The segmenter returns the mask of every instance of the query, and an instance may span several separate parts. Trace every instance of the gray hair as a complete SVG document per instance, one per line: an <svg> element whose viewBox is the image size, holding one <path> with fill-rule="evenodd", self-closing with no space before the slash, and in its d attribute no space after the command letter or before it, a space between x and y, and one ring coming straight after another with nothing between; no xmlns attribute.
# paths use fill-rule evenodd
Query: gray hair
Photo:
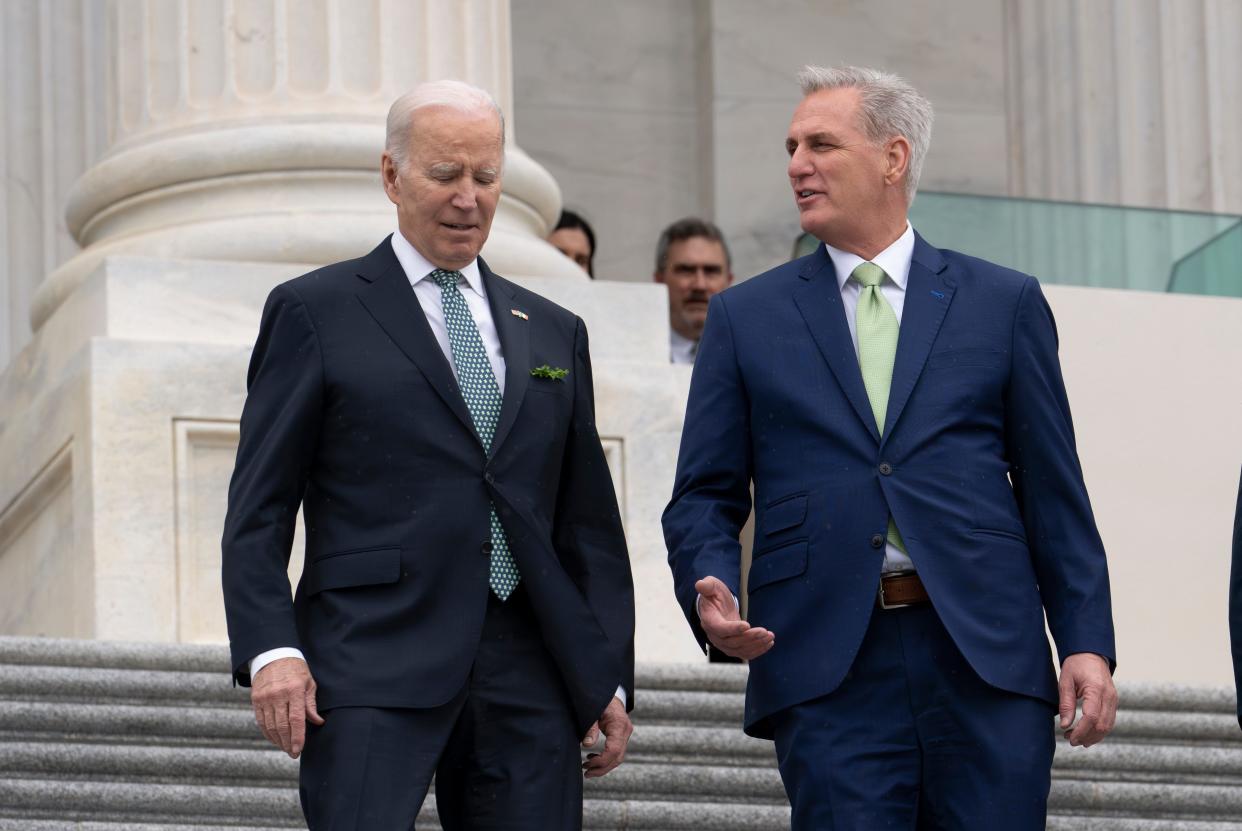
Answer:
<svg viewBox="0 0 1242 831"><path fill-rule="evenodd" d="M906 138L910 145L910 156L905 185L907 202L913 201L930 141L934 115L931 103L904 79L895 74L870 68L850 66L827 68L807 65L797 76L804 97L822 90L845 88L857 89L860 95L860 114L863 130L873 143L880 144L898 136Z"/></svg>
<svg viewBox="0 0 1242 831"><path fill-rule="evenodd" d="M502 152L505 144L505 125L503 113L494 98L485 89L460 81L446 79L422 83L397 98L391 106L387 116L385 148L399 170L404 169L407 162L410 133L413 129L416 110L431 106L447 106L464 112L493 111L497 117L500 130L499 136Z"/></svg>

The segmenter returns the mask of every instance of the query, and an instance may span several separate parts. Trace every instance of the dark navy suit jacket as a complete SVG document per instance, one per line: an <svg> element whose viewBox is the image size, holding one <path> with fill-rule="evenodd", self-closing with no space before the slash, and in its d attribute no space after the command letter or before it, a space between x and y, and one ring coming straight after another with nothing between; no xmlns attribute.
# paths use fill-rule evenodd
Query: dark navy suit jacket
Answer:
<svg viewBox="0 0 1242 831"><path fill-rule="evenodd" d="M252 357L223 541L223 582L235 680L248 684L248 660L271 647L297 646L305 653L318 686L318 706L431 707L445 703L464 686L477 649L488 599L489 504L495 503L547 646L565 681L581 732L600 715L620 684L633 700L633 586L616 498L595 425L591 368L585 326L575 315L479 266L507 365L503 404L490 453L483 451L455 378L388 239L364 258L327 266L277 287L268 298ZM306 541L304 574L291 600L286 571L299 502L304 510ZM544 365L570 370L562 381L532 376L530 369Z"/></svg>
<svg viewBox="0 0 1242 831"><path fill-rule="evenodd" d="M892 514L941 619L974 669L992 686L1057 702L1056 677L1045 635L1045 614L1059 653L1093 652L1116 659L1106 561L1081 474L1059 363L1054 319L1035 279L956 252L936 250L917 236L908 282L884 435L879 435L862 379L832 263L824 247L713 297L693 374L674 492L663 518L677 598L701 642L694 583L711 574L740 594L738 533L749 512L752 480L756 518L753 561L748 575L749 621L775 632L775 648L751 663L745 714L747 732L770 737L768 717L789 706L828 694L841 683L862 640L876 599L887 519Z"/></svg>
<svg viewBox="0 0 1242 831"><path fill-rule="evenodd" d="M1229 598L1229 614L1232 658L1235 676L1235 688L1238 698L1237 710L1240 727L1242 724L1242 483L1240 483L1233 535L1231 576Z"/></svg>

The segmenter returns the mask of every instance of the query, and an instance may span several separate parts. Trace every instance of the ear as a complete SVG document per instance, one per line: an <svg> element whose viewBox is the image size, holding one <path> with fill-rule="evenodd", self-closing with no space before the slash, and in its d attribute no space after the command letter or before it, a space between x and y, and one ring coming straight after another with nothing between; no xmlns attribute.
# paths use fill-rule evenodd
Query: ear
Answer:
<svg viewBox="0 0 1242 831"><path fill-rule="evenodd" d="M389 153L384 151L381 158L381 176L385 192L392 203L398 204L400 195L397 166Z"/></svg>
<svg viewBox="0 0 1242 831"><path fill-rule="evenodd" d="M901 181L909 168L910 154L910 143L904 136L897 136L890 140L886 146L885 159L885 180L889 185L894 185Z"/></svg>
<svg viewBox="0 0 1242 831"><path fill-rule="evenodd" d="M652 276L653 282L662 284L666 283L662 272L657 270L658 271L654 271Z"/></svg>
<svg viewBox="0 0 1242 831"><path fill-rule="evenodd" d="M734 280L734 274L731 269L726 272L726 284L731 285Z"/></svg>

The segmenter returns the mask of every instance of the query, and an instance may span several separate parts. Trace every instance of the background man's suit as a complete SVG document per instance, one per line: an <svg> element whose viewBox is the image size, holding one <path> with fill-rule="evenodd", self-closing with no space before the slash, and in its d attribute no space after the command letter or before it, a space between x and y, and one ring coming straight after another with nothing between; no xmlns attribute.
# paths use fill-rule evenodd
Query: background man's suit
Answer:
<svg viewBox="0 0 1242 831"><path fill-rule="evenodd" d="M318 685L319 709L367 707L435 709L453 702L468 683L489 612L489 505L494 504L522 578L517 594L526 598L581 737L622 685L633 704L633 586L611 479L596 431L586 330L573 314L479 266L506 362L503 404L490 453L483 450L450 366L387 239L365 258L331 265L275 288L268 300L253 355L223 545L225 591L235 678L246 685L250 658L273 647L299 646ZM305 569L294 599L289 596L286 568L299 501L303 506L306 531ZM531 376L531 369L545 364L569 370L563 381Z"/></svg>
<svg viewBox="0 0 1242 831"><path fill-rule="evenodd" d="M780 719L796 705L833 693L852 669L873 616L894 614L875 610L888 518L892 515L950 640L986 685L1048 702L1044 720L1056 709L1057 681L1044 632L1044 611L1061 656L1092 651L1113 660L1115 654L1105 557L1082 479L1059 365L1053 318L1035 279L955 252L938 250L916 238L883 433L879 435L847 324L834 267L824 247L714 297L694 371L674 493L663 518L677 596L701 643L705 638L698 619L696 581L711 574L740 594L738 533L747 516L752 478L756 511L754 557L749 573L749 623L775 634L775 647L751 663L744 727L750 735L773 738ZM1047 723L1046 752L1050 763L1052 723Z"/></svg>

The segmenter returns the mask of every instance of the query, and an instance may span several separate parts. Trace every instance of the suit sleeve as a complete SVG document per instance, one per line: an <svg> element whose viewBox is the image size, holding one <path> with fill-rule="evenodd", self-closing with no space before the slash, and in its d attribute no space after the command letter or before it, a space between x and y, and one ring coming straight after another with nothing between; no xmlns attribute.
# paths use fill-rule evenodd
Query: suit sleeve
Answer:
<svg viewBox="0 0 1242 831"><path fill-rule="evenodd" d="M282 285L273 290L266 303L248 371L248 393L241 419L238 452L230 484L222 547L222 581L235 684L250 685L248 661L260 653L279 647L299 647L287 570L296 520L318 437L323 395L323 369L320 345L308 311L292 289Z"/></svg>
<svg viewBox="0 0 1242 831"><path fill-rule="evenodd" d="M740 596L740 533L751 509L750 485L752 474L748 397L737 360L732 328L724 294L713 296L693 370L672 497L663 514L662 521L676 597L700 645L706 648L707 640L698 619L696 581L711 575L723 581L735 596Z"/></svg>
<svg viewBox="0 0 1242 831"><path fill-rule="evenodd" d="M627 711L634 707L634 642L635 620L633 583L629 557L612 478L596 427L592 372L587 331L582 321L576 318L574 340L574 395L572 420L562 464L554 536L561 559L572 563L569 569L582 575L581 587L588 603L613 649L623 672L618 685L625 689Z"/></svg>
<svg viewBox="0 0 1242 831"><path fill-rule="evenodd" d="M1024 525L1049 625L1061 661L1073 653L1088 652L1102 655L1115 667L1116 656L1108 572L1104 548L1097 529L1078 458L1071 416L1057 353L1058 341L1053 315L1035 279L1027 278L1019 297L1013 335L1012 368L1006 401L1005 426L1011 479Z"/></svg>
<svg viewBox="0 0 1242 831"><path fill-rule="evenodd" d="M1240 483L1237 506L1235 514L1232 548L1232 559L1229 595L1229 614L1232 659L1235 678L1235 689L1238 695L1237 713L1240 727L1242 727L1242 483Z"/></svg>

